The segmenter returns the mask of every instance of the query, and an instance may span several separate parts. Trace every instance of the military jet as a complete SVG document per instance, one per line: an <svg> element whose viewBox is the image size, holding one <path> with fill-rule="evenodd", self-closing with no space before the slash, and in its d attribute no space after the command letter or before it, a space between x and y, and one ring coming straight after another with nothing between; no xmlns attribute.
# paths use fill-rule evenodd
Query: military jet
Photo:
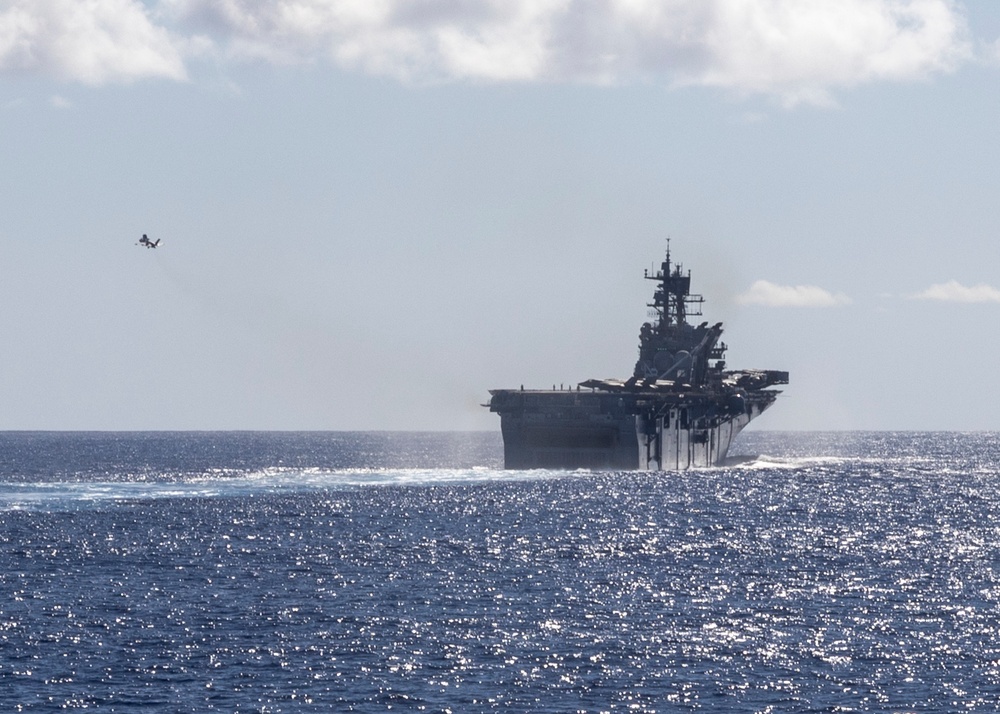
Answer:
<svg viewBox="0 0 1000 714"><path fill-rule="evenodd" d="M149 239L146 234L143 234L136 245L142 245L148 248L157 248L158 244L160 243L160 239L158 239L154 242Z"/></svg>

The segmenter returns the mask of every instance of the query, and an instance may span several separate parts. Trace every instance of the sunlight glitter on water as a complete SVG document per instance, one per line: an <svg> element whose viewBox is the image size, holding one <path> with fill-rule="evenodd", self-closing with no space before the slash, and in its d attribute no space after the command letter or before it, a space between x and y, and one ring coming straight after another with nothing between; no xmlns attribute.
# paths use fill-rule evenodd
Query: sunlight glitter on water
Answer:
<svg viewBox="0 0 1000 714"><path fill-rule="evenodd" d="M496 481L509 482L565 478L573 472L544 470L526 471L499 471L485 468L463 469L349 469L332 471L320 469L297 470L276 468L243 475L210 475L175 479L164 477L156 479L101 481L57 481L0 483L0 510L14 510L56 508L63 506L180 498L220 498L381 486L429 486L451 484L467 484Z"/></svg>
<svg viewBox="0 0 1000 714"><path fill-rule="evenodd" d="M168 712L241 711L356 710L612 712L733 711L993 711L999 707L1000 503L997 439L987 436L857 434L756 438L753 450L780 465L743 465L681 473L506 472L493 468L378 468L321 449L346 442L323 435L276 439L223 435L166 437L113 460L103 456L122 442L121 435L81 439L91 455L82 467L71 443L60 459L36 459L30 472L58 474L59 478L26 478L25 457L10 460L0 492L27 505L4 511L0 540L0 579L8 596L0 617L0 701L43 711L67 706ZM371 434L345 446L370 454ZM283 445L301 443L296 467ZM176 456L194 443L193 458ZM416 438L423 455L430 440Z"/></svg>

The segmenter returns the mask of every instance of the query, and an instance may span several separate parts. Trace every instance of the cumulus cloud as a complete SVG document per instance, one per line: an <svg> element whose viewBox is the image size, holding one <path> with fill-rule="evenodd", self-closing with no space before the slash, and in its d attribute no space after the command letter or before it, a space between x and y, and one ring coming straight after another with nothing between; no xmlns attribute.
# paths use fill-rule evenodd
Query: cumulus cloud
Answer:
<svg viewBox="0 0 1000 714"><path fill-rule="evenodd" d="M1000 290L985 284L981 284L973 286L965 286L954 280L945 283L935 284L920 293L910 296L913 299L920 299L967 303L1000 302Z"/></svg>
<svg viewBox="0 0 1000 714"><path fill-rule="evenodd" d="M605 84L650 80L672 86L709 86L781 97L786 103L829 101L829 91L867 82L913 80L952 70L972 54L964 17L953 0L455 0L146 0L12 0L0 17L0 68L48 71L89 83L146 76L183 76L182 54L208 42L216 57L286 63L328 60L341 67L407 81L570 82Z"/></svg>
<svg viewBox="0 0 1000 714"><path fill-rule="evenodd" d="M99 85L111 82L126 82L145 77L165 77L177 80L185 78L185 70L180 52L167 29L156 25L139 0L8 0L0 5L0 72L7 74L41 73L90 85Z"/></svg>
<svg viewBox="0 0 1000 714"><path fill-rule="evenodd" d="M820 287L803 285L791 286L778 285L764 280L757 280L747 292L737 296L737 302L741 304L754 304L772 307L830 307L849 304L851 299L842 293L834 294Z"/></svg>
<svg viewBox="0 0 1000 714"><path fill-rule="evenodd" d="M828 90L876 80L911 80L952 69L970 54L964 19L950 0L608 0L305 0L161 0L176 22L210 35L229 55L293 61L327 55L340 65L407 80L558 81L597 83L661 80L673 85L709 85L741 92L779 95L787 102L828 101Z"/></svg>

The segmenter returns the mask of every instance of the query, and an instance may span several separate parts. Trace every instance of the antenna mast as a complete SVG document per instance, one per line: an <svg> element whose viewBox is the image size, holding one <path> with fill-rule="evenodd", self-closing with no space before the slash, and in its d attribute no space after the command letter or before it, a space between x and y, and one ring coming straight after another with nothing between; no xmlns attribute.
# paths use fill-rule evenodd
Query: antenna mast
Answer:
<svg viewBox="0 0 1000 714"><path fill-rule="evenodd" d="M665 260L661 264L660 270L656 271L651 275L647 272L644 277L651 280L657 280L659 284L654 294L653 302L646 305L654 310L658 319L657 327L661 330L670 325L687 325L687 315L698 316L702 315L701 307L704 301L703 296L690 294L690 270L686 275L682 274L682 265L671 265L670 248L670 239L668 236Z"/></svg>

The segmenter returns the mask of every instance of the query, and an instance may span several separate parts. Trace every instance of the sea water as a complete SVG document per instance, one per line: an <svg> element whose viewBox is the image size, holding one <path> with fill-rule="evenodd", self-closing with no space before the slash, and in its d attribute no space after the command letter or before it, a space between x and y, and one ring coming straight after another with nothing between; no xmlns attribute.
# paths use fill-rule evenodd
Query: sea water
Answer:
<svg viewBox="0 0 1000 714"><path fill-rule="evenodd" d="M682 473L504 472L499 434L299 433L0 433L0 711L203 712L653 712L698 711L787 712L995 711L1000 705L1000 435L991 433L745 433L735 444L732 465Z"/></svg>

